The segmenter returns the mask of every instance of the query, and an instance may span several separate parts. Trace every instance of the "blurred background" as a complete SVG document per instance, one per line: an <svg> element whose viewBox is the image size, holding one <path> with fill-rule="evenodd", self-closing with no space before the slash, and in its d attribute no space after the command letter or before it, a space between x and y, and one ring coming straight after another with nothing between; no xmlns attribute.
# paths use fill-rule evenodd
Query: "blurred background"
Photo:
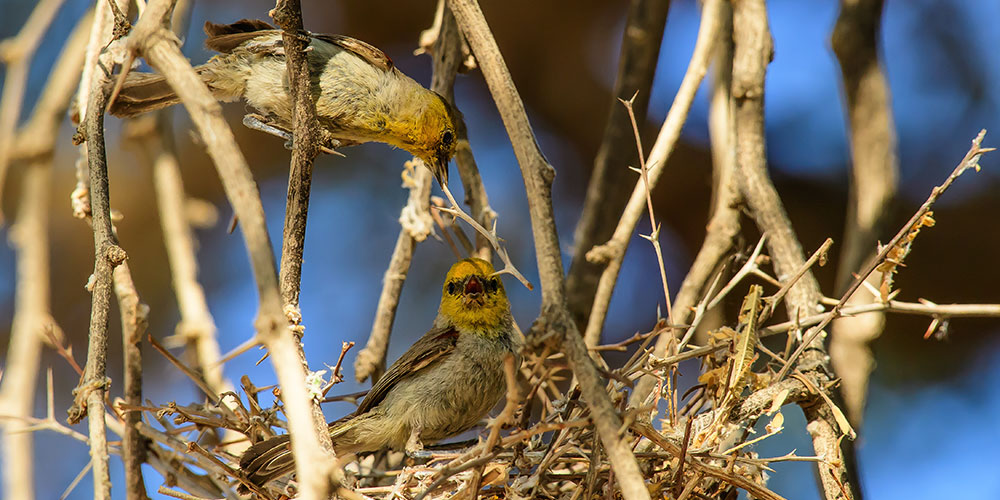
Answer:
<svg viewBox="0 0 1000 500"><path fill-rule="evenodd" d="M870 499L950 498L959 484L966 499L1000 499L997 450L1000 445L1000 320L952 320L950 335L942 340L922 340L928 319L892 315L874 348L877 365L858 443L862 486ZM893 206L888 240L957 163L980 128L990 129L983 146L1000 145L1000 32L980 19L1000 19L1000 4L991 0L887 1L881 39L898 137L901 193ZM558 172L554 189L555 212L567 267L588 177L609 110L627 1L581 0L573 3L514 1L484 3L483 7L527 108L543 150ZM359 343L344 363L346 380L332 392L349 393L368 388L353 381L353 362L371 327L383 274L398 233L397 217L407 195L398 176L407 154L379 143L345 149L346 158L322 156L315 167L301 296L306 352L313 370L335 362L343 340ZM767 76L766 123L771 174L804 247L811 252L827 237L841 240L846 210L849 155L838 66L828 41L839 7L834 0L772 0L768 5L776 52ZM998 302L1000 239L1000 155L985 155L982 172L965 174L934 208L937 226L923 231L896 282L902 301L924 297L937 302ZM251 337L257 299L241 235L226 232L232 214L215 171L184 113L177 110L174 124L186 190L217 208L218 222L198 232L200 275L218 330L223 352ZM150 332L160 339L172 334L179 318L155 206L151 173L137 148L121 139L121 122L108 119L112 206L125 216L116 226L143 301L150 306ZM696 98L680 143L654 196L671 288L675 293L704 235L711 188L706 91ZM481 76L476 72L459 78L456 93L493 208L499 213L498 232L505 238L513 260L531 281L538 283L525 194L511 147ZM71 217L69 194L74 187L72 129L67 123L60 133L51 209L53 315L84 363L91 295L83 288L94 264L90 226ZM412 55L421 31L431 25L435 1L414 2L303 2L307 29L355 36L383 49L403 71L427 86L432 71L429 57ZM650 329L662 302L651 245L636 237L629 249L605 329L605 343ZM433 321L444 274L454 258L445 244L429 240L418 247L400 305L388 357L395 360ZM640 126L650 146L691 57L701 9L694 0L672 0L647 122ZM279 248L289 156L280 140L241 127L242 104L228 104L225 110L259 183L273 241ZM36 433L37 498L57 498L89 460L84 444L48 431ZM203 21L230 22L245 17L267 19L270 1L227 2L206 0L195 2L183 50L195 64L212 56L203 46ZM92 1L67 0L38 52L31 71L24 116L28 114L69 31ZM155 403L201 401L199 390L147 345L144 396ZM777 464L769 487L789 499L818 499L811 463ZM792 410L784 433L756 446L762 456L812 453L799 410ZM5 353L14 304L15 256L8 246L0 246L0 351ZM56 416L64 416L78 378L66 362L47 351L43 363L55 370ZM258 386L274 383L270 362L255 366L260 354L253 350L226 364L225 373L232 381L247 373ZM540 296L507 279L516 319L526 329L538 313ZM1 0L0 39L16 34L36 2ZM112 341L109 363L113 395L121 395L120 342ZM16 216L20 171L13 167L2 210ZM817 271L825 293L833 295L834 265ZM114 495L124 498L120 461L113 457ZM68 498L91 498L89 475ZM347 403L325 406L330 420L351 411ZM685 386L695 383L697 365L683 366ZM154 491L163 480L149 468L146 487ZM44 387L40 391L35 414L45 415ZM121 331L113 315L112 332Z"/></svg>

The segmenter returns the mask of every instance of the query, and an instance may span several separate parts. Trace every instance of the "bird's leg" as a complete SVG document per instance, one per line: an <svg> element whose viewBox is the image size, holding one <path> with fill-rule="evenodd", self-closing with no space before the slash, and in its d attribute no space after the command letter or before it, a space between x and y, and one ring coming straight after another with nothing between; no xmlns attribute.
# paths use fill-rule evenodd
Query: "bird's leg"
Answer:
<svg viewBox="0 0 1000 500"><path fill-rule="evenodd" d="M261 115L254 113L249 113L243 117L243 124L248 128L266 133L281 138L285 140L284 147L291 151L294 141L294 136L290 130L274 123L273 121ZM330 133L324 129L320 129L320 150L325 153L340 156L345 156L334 149L349 144L345 144L341 141L332 137Z"/></svg>
<svg viewBox="0 0 1000 500"><path fill-rule="evenodd" d="M243 123L246 127L273 135L286 140L285 147L290 150L293 139L291 131L279 126L275 125L269 120L263 116L253 113L244 116Z"/></svg>

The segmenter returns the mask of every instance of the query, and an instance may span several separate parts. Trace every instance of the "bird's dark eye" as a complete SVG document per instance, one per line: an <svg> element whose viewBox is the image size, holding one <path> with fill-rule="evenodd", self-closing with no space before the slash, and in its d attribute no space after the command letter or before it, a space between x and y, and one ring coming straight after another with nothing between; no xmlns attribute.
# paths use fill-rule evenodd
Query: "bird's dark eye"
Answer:
<svg viewBox="0 0 1000 500"><path fill-rule="evenodd" d="M450 294L454 295L456 292L456 284L453 282L449 282L447 285L447 292Z"/></svg>
<svg viewBox="0 0 1000 500"><path fill-rule="evenodd" d="M488 291L493 292L497 291L499 287L499 280L496 278L491 278L488 283Z"/></svg>
<svg viewBox="0 0 1000 500"><path fill-rule="evenodd" d="M451 145L454 140L454 136L451 130L446 130L443 134L441 140L442 144L447 147Z"/></svg>

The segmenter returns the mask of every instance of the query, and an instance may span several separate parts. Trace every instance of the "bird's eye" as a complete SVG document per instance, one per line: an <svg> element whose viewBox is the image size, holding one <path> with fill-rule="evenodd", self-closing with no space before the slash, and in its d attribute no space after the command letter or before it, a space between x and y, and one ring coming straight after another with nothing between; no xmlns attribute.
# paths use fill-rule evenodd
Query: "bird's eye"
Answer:
<svg viewBox="0 0 1000 500"><path fill-rule="evenodd" d="M498 290L499 286L499 280L496 278L491 278L488 283L489 291L494 292Z"/></svg>
<svg viewBox="0 0 1000 500"><path fill-rule="evenodd" d="M450 294L454 295L456 292L456 284L453 282L449 282L447 285L447 292Z"/></svg>
<svg viewBox="0 0 1000 500"><path fill-rule="evenodd" d="M454 136L451 130L446 130L443 134L441 140L443 145L447 147L451 145L454 140Z"/></svg>

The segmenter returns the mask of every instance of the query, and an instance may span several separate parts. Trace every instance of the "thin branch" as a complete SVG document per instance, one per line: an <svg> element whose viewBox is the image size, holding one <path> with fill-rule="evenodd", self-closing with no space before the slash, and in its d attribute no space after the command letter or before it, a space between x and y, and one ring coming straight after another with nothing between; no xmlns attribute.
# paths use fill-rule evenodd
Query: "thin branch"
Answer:
<svg viewBox="0 0 1000 500"><path fill-rule="evenodd" d="M601 143L596 155L580 217L574 236L574 254L567 278L567 294L568 306L575 322L582 328L591 309L601 269L599 265L588 262L584 255L595 245L607 241L611 236L627 201L633 183L621 168L625 164L636 164L637 158L629 132L623 125L627 118L623 109L616 100L635 95L634 110L637 123L644 124L670 3L663 0L631 0L622 35L622 43L615 84Z"/></svg>
<svg viewBox="0 0 1000 500"><path fill-rule="evenodd" d="M436 209L449 214L466 222L475 229L478 234L484 236L496 252L498 256L504 264L503 268L495 272L495 274L509 274L513 276L527 288L533 291L533 286L513 264L506 249L500 242L501 240L498 235L496 229L496 218L493 219L493 227L489 231L470 215L464 212L459 206L446 184L440 188L450 203L450 207L446 208L434 207Z"/></svg>
<svg viewBox="0 0 1000 500"><path fill-rule="evenodd" d="M802 343L789 359L789 364L778 374L780 378L786 375L798 357L818 337L824 327L836 317L836 312L843 308L847 301L877 267L883 264L887 258L913 229L924 222L924 217L930 212L930 208L961 174L971 168L979 170L978 161L983 154L995 150L995 148L982 148L981 144L987 131L983 129L972 141L972 145L962 160L942 184L933 188L928 198L910 219L865 267L863 271L859 273L852 284L822 322L810 330L808 334Z"/></svg>
<svg viewBox="0 0 1000 500"><path fill-rule="evenodd" d="M95 266L91 284L92 302L87 361L84 376L74 394L74 403L69 412L69 423L77 423L87 414L90 439L91 457L94 463L93 470L95 500L111 499L111 489L104 405L110 380L106 377L106 363L110 306L112 291L112 275L114 268L126 259L125 251L119 247L111 226L108 172L104 136L104 106L111 89L109 77L101 71L95 71L90 86L89 102L83 130L85 134L90 184L92 221L95 250ZM109 54L103 62L108 63L112 60Z"/></svg>
<svg viewBox="0 0 1000 500"><path fill-rule="evenodd" d="M439 0L433 26L421 33L420 42L422 51L433 55L434 67L430 89L439 94L451 105L457 109L454 97L454 83L458 72L471 70L469 51L460 33L453 14L446 4L446 0ZM492 227L496 216L489 204L489 200L468 139L468 132L464 120L459 119L456 124L456 146L455 161L464 189L464 201L469 207L472 216L482 227ZM485 235L476 233L476 256L485 260L490 260L492 251L490 243Z"/></svg>
<svg viewBox="0 0 1000 500"><path fill-rule="evenodd" d="M74 122L82 122L87 115L95 72L109 70L114 66L102 64L101 60L104 50L113 38L113 21L111 12L110 1L99 1L95 4L93 22L88 41L81 75L75 101L76 107L71 114ZM77 218L89 218L91 208L87 154L83 149L80 158L75 162L76 186L70 197L73 216ZM128 9L128 0L115 0L119 10ZM74 136L74 143L78 143L78 138Z"/></svg>
<svg viewBox="0 0 1000 500"><path fill-rule="evenodd" d="M126 404L135 405L142 405L142 354L141 349L142 339L148 324L148 306L141 302L133 281L128 264L124 262L115 268L113 273L114 289L117 296L121 318L124 364L124 396ZM127 498L139 500L148 498L140 466L145 462L145 441L140 435L136 427L142 416L137 412L126 412L123 417L124 429L122 448L122 457L125 468Z"/></svg>
<svg viewBox="0 0 1000 500"><path fill-rule="evenodd" d="M776 307L794 285L804 276L806 272L810 272L812 266L819 262L821 266L825 265L827 258L827 254L833 243L832 238L827 238L824 242L810 257L791 278L785 281L780 289L772 296L767 298L767 310L763 317L766 318L772 315Z"/></svg>
<svg viewBox="0 0 1000 500"><path fill-rule="evenodd" d="M301 316L298 312L302 262L313 166L315 158L319 155L320 130L315 103L312 96L311 79L307 57L310 40L304 33L300 2L296 0L278 0L275 9L270 13L281 30L290 92L292 100L292 117L293 137L282 245L279 280L282 299L291 323L298 326Z"/></svg>
<svg viewBox="0 0 1000 500"><path fill-rule="evenodd" d="M687 324L694 308L700 301L714 275L719 273L720 265L733 247L740 230L740 214L737 206L742 200L736 177L735 132L732 116L731 85L732 55L732 11L729 3L723 2L720 14L719 40L713 55L714 74L709 114L709 127L713 164L713 185L711 215L707 225L705 239L684 279L678 292L672 313L668 319L668 325ZM656 377L646 375L638 381L629 401L632 407L644 401L658 381ZM665 356L675 334L670 332L657 337L652 354L659 357ZM678 348L684 344L683 339Z"/></svg>
<svg viewBox="0 0 1000 500"><path fill-rule="evenodd" d="M0 42L0 61L6 65L3 88L0 94L0 200L4 189L7 172L15 144L15 133L23 104L28 75L33 56L49 25L59 10L64 0L39 0L29 17L15 37Z"/></svg>
<svg viewBox="0 0 1000 500"><path fill-rule="evenodd" d="M652 201L651 188L648 177L649 168L643 155L641 138L633 107L633 102L636 96L633 96L630 100L620 100L626 108L634 134L639 157L639 172L645 192L646 203L650 220L651 231L649 235L639 235L652 243L657 258L668 317L672 317L672 309L670 295L661 248L659 241L660 227L656 222Z"/></svg>
<svg viewBox="0 0 1000 500"><path fill-rule="evenodd" d="M676 144L698 88L707 71L720 28L722 0L709 0L704 3L702 18L693 54L687 70L658 136L649 154L648 184L650 189L655 187ZM606 243L595 247L587 252L587 260L594 263L607 263L602 272L584 336L589 346L597 345L606 318L611 298L628 244L646 206L646 182L641 178L637 183L611 239Z"/></svg>
<svg viewBox="0 0 1000 500"><path fill-rule="evenodd" d="M542 154L527 118L525 109L501 54L478 3L473 0L449 0L448 4L454 13L457 21L480 65L485 79L502 118L519 164L526 189L542 292L541 315L533 326L531 338L539 339L549 332L555 333L579 383L584 398L589 405L596 429L607 451L625 499L648 499L649 495L634 455L619 435L622 422L610 400L584 344L566 308L565 283L551 197L551 185L555 171Z"/></svg>
<svg viewBox="0 0 1000 500"><path fill-rule="evenodd" d="M321 129L318 121L308 58L310 38L305 35L300 0L278 0L270 14L281 30L290 92L292 100L292 126L294 136L288 186L279 278L279 287L286 317L293 328L301 328L301 313L299 309L299 298L302 264L313 164L320 151ZM306 401L304 397L300 403L309 403L304 409L311 410L312 432L308 434L296 434L292 436L292 446L296 461L297 478L304 499L325 499L332 488L338 487L344 474L336 464L332 441L327 430L326 421L317 400ZM286 354L289 363L292 353L297 354L299 366L308 366L301 344L296 341L292 346L294 350ZM307 444L301 442L308 439L313 441Z"/></svg>
<svg viewBox="0 0 1000 500"><path fill-rule="evenodd" d="M898 178L898 162L889 88L879 61L878 44L883 6L883 0L842 0L840 12L831 37L831 43L840 65L850 131L851 159L851 191L835 290L839 292L849 286L852 275L876 250L877 238L886 226L891 202L896 194ZM861 423L869 376L874 368L874 357L868 345L883 332L884 316L869 315L861 320L839 320L833 324L829 349L833 368L842 381L841 391L851 420L856 424ZM854 303L869 303L876 300L874 296L860 294L848 300ZM881 273L877 272L870 279L881 282Z"/></svg>
<svg viewBox="0 0 1000 500"><path fill-rule="evenodd" d="M281 304L277 275L260 197L246 161L236 145L232 132L222 118L221 108L179 49L177 39L163 27L172 7L170 0L151 0L129 38L129 49L141 54L151 66L164 76L186 107L217 168L225 191L239 220L245 239L260 299L260 307L256 323L257 337L268 347L280 383L291 433L299 439L293 439L293 450L301 467L331 464L329 455L321 450L321 439L326 435L325 422L319 430L313 420L312 404L306 390L304 369L300 352L301 346L288 331ZM303 488L304 498L319 498L313 488ZM334 469L321 470L318 476Z"/></svg>
<svg viewBox="0 0 1000 500"><path fill-rule="evenodd" d="M17 252L17 271L15 309L0 392L0 406L10 420L3 422L4 498L34 498L34 454L31 434L24 432L28 424L18 419L29 417L33 409L42 348L45 341L43 330L51 328L48 229L48 205L52 161L43 161L27 167L24 177L20 203L15 224L10 231L10 240Z"/></svg>
<svg viewBox="0 0 1000 500"><path fill-rule="evenodd" d="M214 393L219 394L232 390L232 384L224 378L221 365L219 365L220 349L216 336L217 330L202 287L198 280L198 267L195 252L196 242L187 213L187 200L169 124L170 120L166 112L156 114L154 129L141 137L141 143L152 168L158 212L171 273L171 279L180 314L180 321L177 326L175 336L187 345L194 365L202 374L206 382Z"/></svg>

